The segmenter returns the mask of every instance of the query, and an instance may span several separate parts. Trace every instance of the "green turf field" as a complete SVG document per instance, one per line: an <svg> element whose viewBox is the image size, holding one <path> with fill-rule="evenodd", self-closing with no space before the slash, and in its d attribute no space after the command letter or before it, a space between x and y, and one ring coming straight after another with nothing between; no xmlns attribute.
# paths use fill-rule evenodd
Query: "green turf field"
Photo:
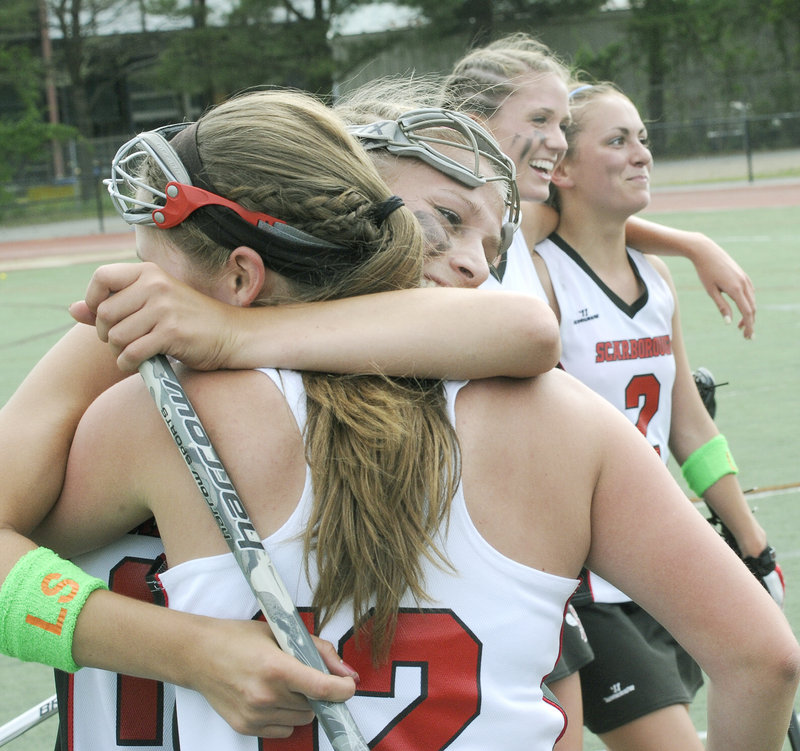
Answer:
<svg viewBox="0 0 800 751"><path fill-rule="evenodd" d="M679 291L684 332L692 366L706 365L720 381L730 382L718 391L717 423L728 438L741 471L742 487L755 490L748 497L777 552L788 582L787 615L799 634L800 624L800 476L796 434L800 409L800 257L797 246L798 227L797 208L662 214L650 217L671 225L706 232L730 252L748 272L756 284L758 308L755 340L745 341L734 325L725 326L697 279L689 263L679 259L669 261ZM5 402L37 358L71 325L66 306L81 295L94 264L0 273L0 402ZM49 670L0 657L0 725L53 693ZM49 720L8 746L15 751L51 749L57 721ZM702 693L691 709L698 729L704 730L705 697ZM587 737L585 748L590 751L602 748L595 738Z"/></svg>

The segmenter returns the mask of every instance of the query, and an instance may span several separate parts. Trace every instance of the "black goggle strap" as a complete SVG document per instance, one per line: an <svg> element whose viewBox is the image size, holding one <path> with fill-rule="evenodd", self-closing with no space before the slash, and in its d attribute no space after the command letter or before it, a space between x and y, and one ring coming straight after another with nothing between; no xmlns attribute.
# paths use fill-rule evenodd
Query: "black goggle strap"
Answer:
<svg viewBox="0 0 800 751"><path fill-rule="evenodd" d="M343 269L352 263L353 254L345 253L342 247L317 238L267 214L246 210L240 205L198 187L171 182L166 187L166 205L152 212L153 220L157 227L168 228L176 226L192 215L202 231L216 242L231 249L243 245L251 247L261 255L268 266L279 273L300 280L310 281L335 269Z"/></svg>
<svg viewBox="0 0 800 751"><path fill-rule="evenodd" d="M199 201L189 213L197 212L195 219L203 232L220 244L232 249L241 245L247 245L257 251L268 266L277 272L299 281L311 282L323 279L332 272L343 270L363 259L363 252L354 245L347 248L311 235L267 214L249 211L238 204L218 196L210 182L197 149L196 124L178 133L170 143L199 187L174 185L171 191L168 186L166 201L171 202L170 191L176 193L175 199L188 207Z"/></svg>
<svg viewBox="0 0 800 751"><path fill-rule="evenodd" d="M219 244L232 250L238 246L245 245L254 249L262 258L266 266L279 273L300 282L319 283L334 273L340 273L358 263L364 254L356 245L345 247L329 243L282 222L271 224L264 220L259 220L258 224L251 224L226 207L215 205L206 205L193 214L193 219L201 231Z"/></svg>

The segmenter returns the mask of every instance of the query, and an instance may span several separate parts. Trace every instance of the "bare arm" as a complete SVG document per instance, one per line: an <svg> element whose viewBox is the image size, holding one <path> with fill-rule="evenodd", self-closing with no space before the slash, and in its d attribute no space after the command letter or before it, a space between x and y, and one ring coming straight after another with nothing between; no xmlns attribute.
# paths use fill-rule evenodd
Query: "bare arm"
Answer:
<svg viewBox="0 0 800 751"><path fill-rule="evenodd" d="M755 290L751 279L725 250L705 234L673 228L635 216L628 219L626 226L626 240L629 245L645 252L659 255L684 257L692 262L705 289L717 306L726 323L730 323L732 319L732 310L724 295L729 296L738 307L742 317L738 325L746 339L751 338L754 330L756 309ZM531 249L557 228L559 216L555 210L542 204L525 203L521 228Z"/></svg>
<svg viewBox="0 0 800 751"><path fill-rule="evenodd" d="M329 643L318 642L333 676L325 676L280 652L265 624L220 621L182 614L105 591L92 593L79 617L73 643L73 656L78 664L178 683L203 692L215 708L237 729L266 737L286 737L295 726L311 722L312 714L304 695L340 702L350 697L354 689L350 670L342 664ZM0 412L0 473L4 479L0 491L0 581L4 579L20 557L37 546L28 536L53 505L61 490L70 446L79 421L93 399L124 376L117 368L111 350L99 341L93 329L77 325L42 358ZM207 656L198 667L197 649Z"/></svg>
<svg viewBox="0 0 800 751"><path fill-rule="evenodd" d="M555 319L545 304L529 296L501 291L449 289L413 289L305 305L242 309L221 304L172 279L153 264L114 264L97 269L87 292L86 303L75 303L70 312L85 323L96 323L100 338L111 342L121 368L132 370L151 354L167 353L198 369L271 366L297 369L446 378L481 378L496 375L525 378L553 368L560 355L560 341Z"/></svg>
<svg viewBox="0 0 800 751"><path fill-rule="evenodd" d="M212 704L233 726L266 737L286 737L296 725L309 723L313 716L303 695L335 701L347 700L354 691L350 670L341 663L330 644L319 642L333 676L324 676L280 652L265 624L240 624L181 614L100 590L91 595L79 617L73 644L73 656L79 664L176 682L203 692ZM0 581L23 555L37 546L28 536L54 504L61 490L69 451L77 425L92 400L123 377L109 348L101 342L92 328L80 325L71 330L42 358L0 412L0 472L4 480L0 492ZM195 646L220 659L203 660L202 669L197 670ZM155 641L164 649L153 649L153 633L160 635ZM186 646L200 639L187 655Z"/></svg>
<svg viewBox="0 0 800 751"><path fill-rule="evenodd" d="M108 348L98 341L92 329L85 326L75 326L43 357L0 411L0 474L3 478L0 494L0 576L4 578L20 556L36 546L26 536L50 509L60 493L70 444L73 434L83 412L97 395L122 377Z"/></svg>
<svg viewBox="0 0 800 751"><path fill-rule="evenodd" d="M305 696L332 701L345 701L353 695L358 675L341 660L329 642L313 638L332 675L328 675L302 664L279 649L268 626L263 622L219 620L163 608L104 591L98 591L90 595L78 620L73 645L73 655L78 664L172 683L196 690L203 694L212 706L238 732L270 738L288 737L296 726L308 724L314 717Z"/></svg>
<svg viewBox="0 0 800 751"><path fill-rule="evenodd" d="M756 310L755 289L750 278L724 249L704 234L676 229L635 217L631 217L626 224L626 238L629 245L643 251L660 255L676 255L686 257L693 263L702 284L717 306L724 320L729 324L732 318L731 307L723 295L729 296L738 307L742 317L738 326L747 340L753 336Z"/></svg>
<svg viewBox="0 0 800 751"><path fill-rule="evenodd" d="M561 576L575 576L584 564L622 589L667 628L699 663L710 679L714 698L709 711L709 751L778 751L782 745L800 672L800 649L783 614L764 589L690 503L648 441L620 411L566 373L557 369L529 382L494 381L467 386L459 432L464 459L464 485L485 539L514 559ZM481 507L479 498L509 498L498 515L496 504ZM480 393L491 390L490 398L480 398Z"/></svg>
<svg viewBox="0 0 800 751"><path fill-rule="evenodd" d="M623 430L616 430L608 418L604 431L604 460L592 502L592 536L588 564L639 602L683 644L710 677L707 751L747 751L754 748L777 751L782 748L800 672L800 649L783 614L767 593L683 495L646 441L632 435L619 444Z"/></svg>
<svg viewBox="0 0 800 751"><path fill-rule="evenodd" d="M352 671L342 663L329 643L318 641L332 675L328 677L280 652L265 624L225 621L184 614L103 591L93 592L79 616L73 643L73 656L78 664L174 683L201 691L220 714L237 730L266 737L286 737L296 725L307 723L313 718L304 695L340 702L352 696L354 688ZM142 476L173 482L188 481L192 503L196 492L170 436L137 375L103 393L87 410L77 428L69 457L62 496L44 522L32 533L37 540L63 553L92 548L120 534L151 514L142 497ZM199 537L190 517L184 523L187 536ZM212 656L197 667L197 649ZM137 439L143 431L152 438L144 444ZM120 457L125 457L125 472L118 472ZM201 522L211 520L205 511L197 516ZM212 526L213 538L221 542L221 536Z"/></svg>
<svg viewBox="0 0 800 751"><path fill-rule="evenodd" d="M675 304L672 325L672 347L676 365L676 378L672 394L672 410L669 446L675 459L681 466L692 453L720 433L703 404L693 379L683 338L677 294L672 278L664 263L657 259L649 259L671 288ZM735 474L728 474L713 484L704 495L705 500L732 532L744 556L758 557L767 545L767 535L750 510Z"/></svg>

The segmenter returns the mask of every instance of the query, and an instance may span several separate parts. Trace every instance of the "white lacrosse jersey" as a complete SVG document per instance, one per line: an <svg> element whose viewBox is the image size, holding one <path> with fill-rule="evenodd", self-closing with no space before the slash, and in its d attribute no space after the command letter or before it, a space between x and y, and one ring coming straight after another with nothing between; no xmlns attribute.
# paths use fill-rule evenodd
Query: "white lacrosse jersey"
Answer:
<svg viewBox="0 0 800 751"><path fill-rule="evenodd" d="M627 304L605 285L573 248L554 233L535 247L546 263L560 312L562 354L560 362L564 369L609 401L642 432L666 464L669 456L668 442L670 432L675 363L672 351L672 319L676 305L671 289L663 278L640 252L628 248L629 263L645 289L635 302ZM592 573L588 582L596 602L622 602L630 600L624 593Z"/></svg>
<svg viewBox="0 0 800 751"><path fill-rule="evenodd" d="M376 668L371 663L368 639L363 638L356 649L351 611L346 605L320 633L334 644L341 655L361 675L356 694L347 704L361 733L376 751L433 751L446 748L453 751L550 751L565 727L563 711L544 697L540 684L554 666L559 654L561 625L567 602L578 582L521 565L499 553L481 537L469 517L461 487L453 502L449 525L441 533L440 546L456 570L443 570L425 560L426 590L431 599L420 603L404 598L388 663ZM258 605L231 554L183 562L160 575L169 607L215 617L251 619L259 615ZM263 740L236 734L211 708L201 694L178 687L176 693L181 748L193 751L328 750L332 749L317 723L296 729L288 740ZM305 622L314 629L314 616L310 606L316 575L306 579L301 538L313 502L309 473L297 508L283 527L263 542ZM284 392L302 431L305 421L305 396L299 372L263 370ZM449 412L454 421L454 400L463 383L447 383Z"/></svg>
<svg viewBox="0 0 800 751"><path fill-rule="evenodd" d="M533 263L530 248L520 228L514 234L513 240L506 253L506 262L501 284L503 288L512 291L530 294L546 301L547 297Z"/></svg>
<svg viewBox="0 0 800 751"><path fill-rule="evenodd" d="M56 680L59 708L59 730L56 751L110 751L118 749L129 751L173 751L174 688L168 684L91 668L82 668L72 675L56 670ZM96 551L74 558L74 562L88 573L105 581L112 591L146 601L159 603L160 593L149 590L148 580L163 563L163 546L153 526L152 534L129 534Z"/></svg>
<svg viewBox="0 0 800 751"><path fill-rule="evenodd" d="M532 295L542 300L547 301L546 295L533 263L529 247L521 229L517 229L500 265L501 279L500 281L490 276L488 280L481 285L482 288L503 289Z"/></svg>

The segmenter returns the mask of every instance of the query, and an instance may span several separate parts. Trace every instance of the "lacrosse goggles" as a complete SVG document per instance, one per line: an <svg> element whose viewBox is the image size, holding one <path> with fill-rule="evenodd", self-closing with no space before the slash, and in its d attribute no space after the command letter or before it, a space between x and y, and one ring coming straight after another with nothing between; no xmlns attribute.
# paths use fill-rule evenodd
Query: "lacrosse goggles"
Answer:
<svg viewBox="0 0 800 751"><path fill-rule="evenodd" d="M345 270L363 259L364 251L359 242L341 246L311 235L267 214L250 210L217 194L205 171L196 144L197 122L185 122L138 134L119 149L112 162L111 177L104 180L115 208L128 224L142 226L175 227L191 216L203 233L219 244L232 250L245 244L257 251L270 269L298 281L311 283L329 277L331 272ZM165 186L162 191L147 182L142 167L149 158L164 178Z"/></svg>
<svg viewBox="0 0 800 751"><path fill-rule="evenodd" d="M461 113L440 108L425 108L409 111L395 120L380 120L367 125L348 127L349 132L357 137L367 151L382 148L397 156L416 158L469 188L476 188L495 181L506 182L505 201L507 219L502 228L500 253L506 251L520 222L520 198L516 182L516 172L514 162L503 153L494 137L473 119ZM444 152L439 147L456 148L473 155L463 163ZM486 175L482 170L482 160L495 173Z"/></svg>

